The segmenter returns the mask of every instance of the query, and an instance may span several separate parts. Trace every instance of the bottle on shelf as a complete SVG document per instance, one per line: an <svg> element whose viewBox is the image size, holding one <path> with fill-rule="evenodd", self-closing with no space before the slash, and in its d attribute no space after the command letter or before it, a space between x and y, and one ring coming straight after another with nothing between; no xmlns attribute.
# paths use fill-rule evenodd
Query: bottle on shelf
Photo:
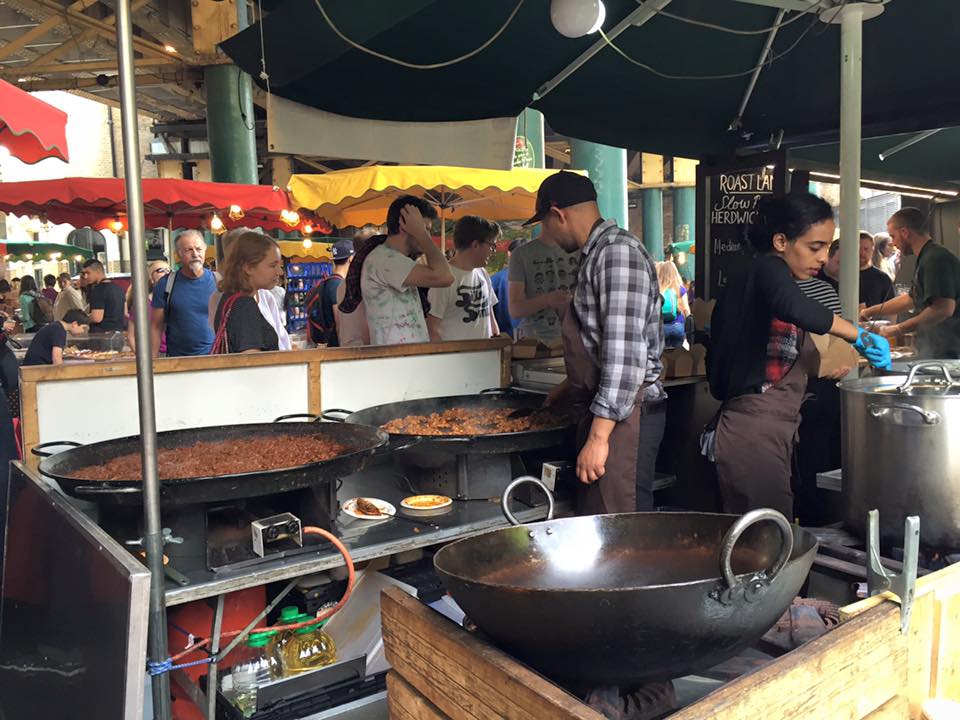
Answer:
<svg viewBox="0 0 960 720"><path fill-rule="evenodd" d="M251 717L257 710L257 694L259 686L281 676L281 670L277 659L271 650L276 631L252 632L247 640L248 656L245 660L234 666L233 670L223 678L221 686L222 691L242 713L245 718Z"/></svg>
<svg viewBox="0 0 960 720"><path fill-rule="evenodd" d="M300 674L334 663L337 657L336 646L332 637L321 628L325 621L321 621L316 624L306 626L297 630L287 631L274 642L273 651L284 677ZM300 613L298 608L290 605L281 610L280 624L297 624L310 620L311 616Z"/></svg>

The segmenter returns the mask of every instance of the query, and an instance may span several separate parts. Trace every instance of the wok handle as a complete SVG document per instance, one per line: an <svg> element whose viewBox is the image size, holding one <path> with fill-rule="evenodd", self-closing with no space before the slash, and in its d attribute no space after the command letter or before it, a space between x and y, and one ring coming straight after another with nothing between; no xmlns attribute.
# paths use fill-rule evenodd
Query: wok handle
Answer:
<svg viewBox="0 0 960 720"><path fill-rule="evenodd" d="M343 409L331 408L321 413L320 418L325 421L341 422L345 422L346 417L354 413L352 411Z"/></svg>
<svg viewBox="0 0 960 720"><path fill-rule="evenodd" d="M535 477L527 475L516 478L505 488L501 497L501 510L508 521L515 526L522 524L513 514L508 507L512 492L519 486L528 483L534 484L542 490L546 496L548 504L548 511L546 520L552 520L554 516L554 512L555 508L553 494L541 480Z"/></svg>
<svg viewBox="0 0 960 720"><path fill-rule="evenodd" d="M942 417L936 412L931 410L927 410L915 405L903 403L891 403L889 404L873 404L869 406L869 411L871 416L879 420L885 420L897 425L904 424L891 417L890 411L895 410L914 412L918 414L926 425L936 425L940 423Z"/></svg>
<svg viewBox="0 0 960 720"><path fill-rule="evenodd" d="M55 454L51 452L42 452L46 448L58 446L77 447L81 447L82 443L71 441L51 441L39 444L30 449L33 455L43 458L50 457Z"/></svg>
<svg viewBox="0 0 960 720"><path fill-rule="evenodd" d="M107 487L80 485L73 488L73 492L79 495L93 495L116 494L127 494L142 493L142 488L134 486L121 487L105 486Z"/></svg>
<svg viewBox="0 0 960 720"><path fill-rule="evenodd" d="M321 420L321 416L310 413L295 413L293 414L288 414L277 417L272 421L275 423L280 423L287 420L298 419L306 419L315 422Z"/></svg>
<svg viewBox="0 0 960 720"><path fill-rule="evenodd" d="M766 573L768 582L773 582L790 558L793 548L793 533L791 525L783 515L777 511L769 508L762 508L748 512L738 519L725 535L721 543L720 560L722 575L729 591L737 586L737 581L732 568L732 554L737 542L745 531L751 526L758 522L771 521L775 523L780 531L782 542L780 555Z"/></svg>

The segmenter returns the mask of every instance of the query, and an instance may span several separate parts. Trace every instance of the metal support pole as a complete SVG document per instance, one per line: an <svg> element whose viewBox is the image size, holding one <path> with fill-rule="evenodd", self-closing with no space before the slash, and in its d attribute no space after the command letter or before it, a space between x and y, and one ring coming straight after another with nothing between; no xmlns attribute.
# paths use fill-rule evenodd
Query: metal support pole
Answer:
<svg viewBox="0 0 960 720"><path fill-rule="evenodd" d="M859 290L859 235L860 213L861 149L861 108L862 40L863 8L858 2L847 6L841 12L841 97L840 138L840 198L839 202L841 259L840 276L840 295L843 317L854 322L858 320Z"/></svg>
<svg viewBox="0 0 960 720"><path fill-rule="evenodd" d="M132 35L130 0L118 0L116 30L117 37L122 139L131 255L136 346L137 381L142 458L143 496L145 523L144 545L151 574L148 643L149 657L156 662L162 662L168 658L164 587L163 548L157 461L157 448L150 322L145 289L148 285L146 269L144 219ZM154 717L158 720L169 720L171 716L170 681L167 672L154 676L152 682Z"/></svg>
<svg viewBox="0 0 960 720"><path fill-rule="evenodd" d="M663 210L663 190L658 188L642 190L642 229L643 243L654 261L662 261L664 257Z"/></svg>
<svg viewBox="0 0 960 720"><path fill-rule="evenodd" d="M574 138L570 138L571 156L571 167L586 170L596 188L601 216L607 219L615 219L621 228L628 229L627 184L627 173L626 150Z"/></svg>
<svg viewBox="0 0 960 720"><path fill-rule="evenodd" d="M745 111L756 85L758 78L764 67L771 48L779 29L779 27L786 13L786 9L780 9L775 18L772 28L767 37L759 58L756 67L751 76L737 112L736 116L729 126L729 130L736 130L740 128L743 114Z"/></svg>

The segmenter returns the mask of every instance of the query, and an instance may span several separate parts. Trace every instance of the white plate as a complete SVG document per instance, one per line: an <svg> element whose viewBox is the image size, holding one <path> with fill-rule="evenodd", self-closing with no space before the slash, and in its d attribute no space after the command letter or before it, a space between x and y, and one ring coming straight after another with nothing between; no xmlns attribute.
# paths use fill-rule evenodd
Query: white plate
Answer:
<svg viewBox="0 0 960 720"><path fill-rule="evenodd" d="M356 508L357 498L353 498L346 501L342 504L342 508L343 512L352 517L358 519L370 521L383 520L396 515L396 508L388 502L379 499L368 497L363 498L375 505L384 514L376 516L359 513Z"/></svg>
<svg viewBox="0 0 960 720"><path fill-rule="evenodd" d="M451 498L445 496L432 494L428 494L424 496L411 496L401 501L401 507L411 510L422 511L431 511L445 508L450 506L453 502ZM418 498L419 497L424 497L443 498L443 501L436 504L432 504L428 506L408 503L407 500Z"/></svg>

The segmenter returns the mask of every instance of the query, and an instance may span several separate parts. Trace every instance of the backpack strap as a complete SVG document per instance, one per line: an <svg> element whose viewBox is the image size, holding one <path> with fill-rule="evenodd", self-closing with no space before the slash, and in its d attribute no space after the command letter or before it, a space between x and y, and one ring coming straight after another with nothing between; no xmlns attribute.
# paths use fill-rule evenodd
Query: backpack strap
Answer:
<svg viewBox="0 0 960 720"><path fill-rule="evenodd" d="M177 275L179 271L174 271L167 275L167 281L165 286L164 301L164 316L165 322L167 317L169 317L171 306L171 298Z"/></svg>

